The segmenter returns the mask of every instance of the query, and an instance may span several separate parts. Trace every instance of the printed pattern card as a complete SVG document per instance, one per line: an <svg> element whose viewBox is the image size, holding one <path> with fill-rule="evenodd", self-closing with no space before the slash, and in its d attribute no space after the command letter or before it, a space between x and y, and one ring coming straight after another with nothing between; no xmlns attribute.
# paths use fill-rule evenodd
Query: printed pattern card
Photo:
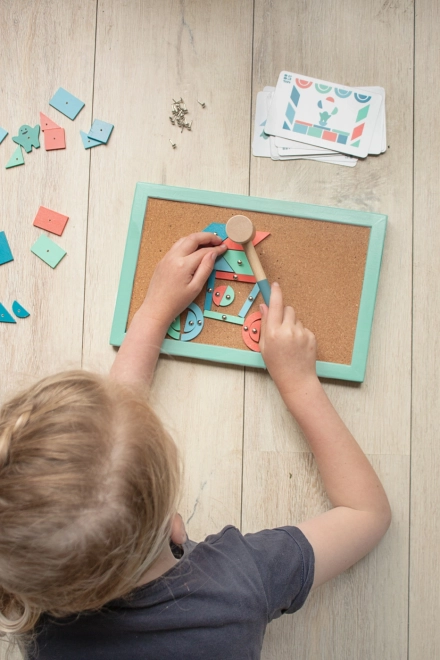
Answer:
<svg viewBox="0 0 440 660"><path fill-rule="evenodd" d="M264 130L268 134L317 146L362 158L368 155L378 119L383 105L383 95L372 91L367 92L361 88L349 87L289 72L282 71L279 77Z"/></svg>

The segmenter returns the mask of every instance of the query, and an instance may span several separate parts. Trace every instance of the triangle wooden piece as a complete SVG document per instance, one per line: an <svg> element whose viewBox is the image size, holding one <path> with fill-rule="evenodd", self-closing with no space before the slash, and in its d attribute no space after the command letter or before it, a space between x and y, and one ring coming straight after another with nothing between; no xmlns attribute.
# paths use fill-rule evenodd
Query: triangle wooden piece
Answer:
<svg viewBox="0 0 440 660"><path fill-rule="evenodd" d="M40 123L41 129L43 132L47 129L61 128L61 127L48 117L41 112L40 113Z"/></svg>
<svg viewBox="0 0 440 660"><path fill-rule="evenodd" d="M17 148L12 155L5 167L7 170L7 168L11 168L19 165L23 165L25 161L24 160L23 154L21 146L18 146Z"/></svg>
<svg viewBox="0 0 440 660"><path fill-rule="evenodd" d="M270 235L270 232L257 231L255 237L252 242L255 247L258 244L268 236ZM243 250L243 246L239 244L232 241L231 239L227 238L224 242L229 249L236 250Z"/></svg>

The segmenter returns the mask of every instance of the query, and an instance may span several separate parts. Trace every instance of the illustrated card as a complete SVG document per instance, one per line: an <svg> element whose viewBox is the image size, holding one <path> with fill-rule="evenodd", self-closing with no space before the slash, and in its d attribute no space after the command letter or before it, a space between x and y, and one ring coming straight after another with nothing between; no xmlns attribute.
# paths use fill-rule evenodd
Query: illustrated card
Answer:
<svg viewBox="0 0 440 660"><path fill-rule="evenodd" d="M331 149L362 158L367 156L383 101L382 95L373 92L367 93L359 88L352 88L288 72L282 71L279 77L264 130L268 134Z"/></svg>

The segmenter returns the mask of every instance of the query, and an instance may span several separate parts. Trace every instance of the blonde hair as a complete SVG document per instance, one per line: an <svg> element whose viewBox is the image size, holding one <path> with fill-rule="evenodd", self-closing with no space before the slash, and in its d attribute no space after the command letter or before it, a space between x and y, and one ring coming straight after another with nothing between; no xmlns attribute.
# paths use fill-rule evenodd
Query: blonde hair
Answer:
<svg viewBox="0 0 440 660"><path fill-rule="evenodd" d="M176 446L152 410L143 394L86 371L70 371L44 379L5 404L0 413L0 634L18 634L32 630L43 611L58 617L86 610L98 609L111 600L129 594L169 541L172 518L176 509L180 483L180 463Z"/></svg>

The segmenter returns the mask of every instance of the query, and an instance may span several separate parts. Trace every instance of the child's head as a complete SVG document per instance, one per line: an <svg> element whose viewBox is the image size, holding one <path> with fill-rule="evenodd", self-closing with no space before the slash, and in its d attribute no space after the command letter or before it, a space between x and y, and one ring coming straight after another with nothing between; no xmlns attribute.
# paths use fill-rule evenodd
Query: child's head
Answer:
<svg viewBox="0 0 440 660"><path fill-rule="evenodd" d="M42 612L50 612L56 616L100 607L110 600L128 593L157 558L169 541L171 521L176 509L180 480L180 465L176 447L142 395L107 379L84 371L72 371L44 379L4 405L0 412L0 632L24 632L31 629Z"/></svg>

